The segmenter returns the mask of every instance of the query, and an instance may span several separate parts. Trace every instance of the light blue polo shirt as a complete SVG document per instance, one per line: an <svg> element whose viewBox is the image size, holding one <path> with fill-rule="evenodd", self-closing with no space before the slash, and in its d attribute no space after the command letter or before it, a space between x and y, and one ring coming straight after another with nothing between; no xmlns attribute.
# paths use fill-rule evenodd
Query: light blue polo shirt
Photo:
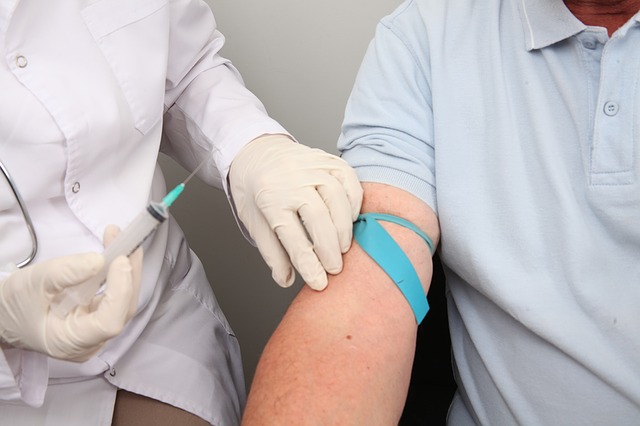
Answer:
<svg viewBox="0 0 640 426"><path fill-rule="evenodd" d="M638 14L609 38L604 28L588 27L579 22L559 0L408 0L380 23L360 69L348 106L338 147L363 181L380 182L400 187L427 202L438 214L442 234L440 251L447 275L452 342L460 390L449 415L450 424L519 425L640 425L640 106L640 26Z"/></svg>

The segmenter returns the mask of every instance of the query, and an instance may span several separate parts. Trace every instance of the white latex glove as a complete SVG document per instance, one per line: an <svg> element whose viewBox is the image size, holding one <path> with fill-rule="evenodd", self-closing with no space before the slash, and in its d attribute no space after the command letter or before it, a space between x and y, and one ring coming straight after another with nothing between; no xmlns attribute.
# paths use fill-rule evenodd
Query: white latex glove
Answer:
<svg viewBox="0 0 640 426"><path fill-rule="evenodd" d="M117 335L134 313L139 291L142 252L136 252L129 258L122 256L113 261L109 269L104 293L96 296L89 306L77 307L62 319L51 311L52 302L66 288L81 283L97 273L103 267L104 259L102 255L95 253L80 254L57 258L17 270L0 283L0 339L7 345L40 352L56 358L74 361L85 361L93 355L111 338ZM115 227L108 227L105 233L105 244L109 243L120 231Z"/></svg>
<svg viewBox="0 0 640 426"><path fill-rule="evenodd" d="M254 240L261 254L272 271L273 279L281 286L288 287L295 281L294 266L311 289L322 290L327 286L326 272L336 274L342 270L342 254L348 250L351 244L353 223L360 212L363 191L354 170L342 159L319 149L315 149L296 143L284 135L267 135L256 139L243 148L233 161L229 174L230 188L238 215Z"/></svg>

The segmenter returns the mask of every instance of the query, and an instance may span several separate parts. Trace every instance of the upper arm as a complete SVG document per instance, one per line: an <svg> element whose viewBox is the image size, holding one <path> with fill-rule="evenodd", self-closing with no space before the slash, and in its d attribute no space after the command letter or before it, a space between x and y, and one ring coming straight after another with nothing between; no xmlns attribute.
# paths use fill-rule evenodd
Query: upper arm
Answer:
<svg viewBox="0 0 640 426"><path fill-rule="evenodd" d="M395 284L355 242L344 258L344 269L339 275L330 276L328 289L317 293L305 286L294 301L265 349L255 376L244 420L246 424L265 424L265 419L271 419L274 424L304 424L304 418L316 423L347 424L390 424L398 421L407 392L414 352L417 325L411 308ZM437 243L439 235L436 216L424 202L401 190L386 185L365 183L363 212L372 211L397 215L413 222L422 229ZM394 224L381 223L410 258L426 291L430 282L432 270L431 255L425 242L410 230Z"/></svg>

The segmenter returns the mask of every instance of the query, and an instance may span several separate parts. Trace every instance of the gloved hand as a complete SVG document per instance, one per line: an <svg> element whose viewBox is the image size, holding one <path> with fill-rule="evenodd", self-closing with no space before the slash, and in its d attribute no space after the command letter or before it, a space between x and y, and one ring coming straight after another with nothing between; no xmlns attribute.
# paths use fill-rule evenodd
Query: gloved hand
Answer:
<svg viewBox="0 0 640 426"><path fill-rule="evenodd" d="M74 361L85 361L93 355L111 338L119 333L135 311L139 290L142 252L138 251L127 258L123 256L114 260L109 269L104 293L93 298L91 305L76 307L62 319L51 310L52 302L68 287L79 284L97 273L103 267L104 259L102 255L95 253L80 254L57 258L15 271L0 283L0 340L11 346L37 351L56 358ZM105 232L105 244L109 243L119 232L118 228L111 226Z"/></svg>
<svg viewBox="0 0 640 426"><path fill-rule="evenodd" d="M313 149L295 142L285 135L267 135L255 139L241 150L232 163L229 175L230 188L238 215L254 240L261 254L272 271L273 278L280 286L287 287L294 283L295 276L292 265L312 289L321 290L327 286L326 272L334 274L342 271L342 254L348 250L351 244L353 223L360 212L363 191L354 170L342 159L318 149Z"/></svg>

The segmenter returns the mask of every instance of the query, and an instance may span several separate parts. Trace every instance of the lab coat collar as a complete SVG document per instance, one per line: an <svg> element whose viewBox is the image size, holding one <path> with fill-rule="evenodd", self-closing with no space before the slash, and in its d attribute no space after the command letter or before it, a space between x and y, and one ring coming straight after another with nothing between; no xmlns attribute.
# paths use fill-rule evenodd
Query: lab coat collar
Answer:
<svg viewBox="0 0 640 426"><path fill-rule="evenodd" d="M0 33L5 33L8 27L11 18L20 0L0 0Z"/></svg>
<svg viewBox="0 0 640 426"><path fill-rule="evenodd" d="M568 38L586 29L586 26L575 17L565 5L562 0L518 0L520 16L525 36L525 47L529 51L546 47Z"/></svg>

